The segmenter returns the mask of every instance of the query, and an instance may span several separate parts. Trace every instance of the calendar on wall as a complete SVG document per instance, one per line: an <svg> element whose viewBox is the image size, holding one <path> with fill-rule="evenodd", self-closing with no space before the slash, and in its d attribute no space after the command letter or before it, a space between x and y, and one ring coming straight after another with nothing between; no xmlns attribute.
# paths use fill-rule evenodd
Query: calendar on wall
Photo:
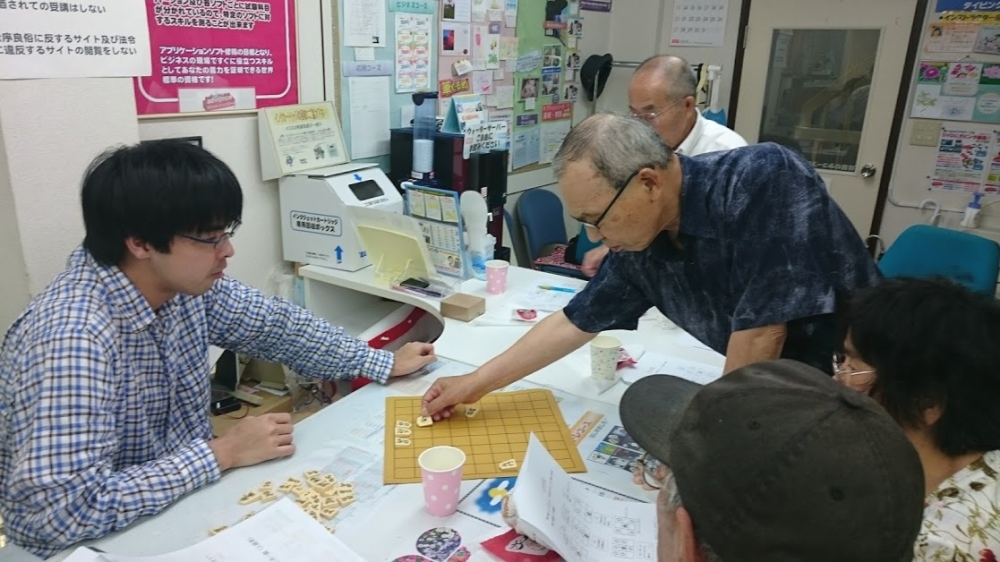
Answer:
<svg viewBox="0 0 1000 562"><path fill-rule="evenodd" d="M728 0L676 0L674 7L670 46L695 47L720 47L724 45L728 4Z"/></svg>

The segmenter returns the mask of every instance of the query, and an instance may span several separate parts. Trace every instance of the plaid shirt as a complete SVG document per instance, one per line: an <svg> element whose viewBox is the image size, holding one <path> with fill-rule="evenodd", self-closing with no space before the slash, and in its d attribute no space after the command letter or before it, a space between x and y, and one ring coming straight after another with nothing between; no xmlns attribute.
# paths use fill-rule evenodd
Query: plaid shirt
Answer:
<svg viewBox="0 0 1000 562"><path fill-rule="evenodd" d="M81 540L100 537L143 516L157 513L183 495L221 477L218 464L208 444L212 434L208 414L210 386L207 348L209 344L289 366L304 376L329 379L365 376L385 383L394 361L391 353L372 349L303 309L276 297L271 298L226 276L203 296L178 295L155 312L137 289L117 267L101 267L81 248L70 257L68 269L34 300L9 330L0 352L0 511L12 541L39 555L49 556Z"/></svg>

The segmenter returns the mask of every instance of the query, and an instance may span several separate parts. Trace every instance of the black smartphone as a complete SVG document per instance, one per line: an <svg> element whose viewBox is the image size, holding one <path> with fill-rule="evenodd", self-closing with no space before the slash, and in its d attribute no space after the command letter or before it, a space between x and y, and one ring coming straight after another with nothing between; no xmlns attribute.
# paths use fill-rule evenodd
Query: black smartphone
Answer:
<svg viewBox="0 0 1000 562"><path fill-rule="evenodd" d="M417 288L421 289L425 289L429 287L429 282L421 279L415 278L408 278L400 283L400 286L407 287Z"/></svg>

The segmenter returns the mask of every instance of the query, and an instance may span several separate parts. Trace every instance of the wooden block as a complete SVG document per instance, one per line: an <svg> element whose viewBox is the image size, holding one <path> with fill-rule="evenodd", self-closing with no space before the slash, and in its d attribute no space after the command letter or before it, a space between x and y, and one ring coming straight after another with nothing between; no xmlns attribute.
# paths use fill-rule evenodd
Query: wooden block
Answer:
<svg viewBox="0 0 1000 562"><path fill-rule="evenodd" d="M260 496L259 492L255 490L252 490L247 492L239 499L238 503L241 505L247 505L256 502L260 500Z"/></svg>
<svg viewBox="0 0 1000 562"><path fill-rule="evenodd" d="M346 482L339 484L336 488L338 494L350 493L354 493L355 488L352 483Z"/></svg>
<svg viewBox="0 0 1000 562"><path fill-rule="evenodd" d="M486 308L486 303L484 298L466 294L456 293L443 299L440 304L440 309L442 316L466 322L470 321L483 314Z"/></svg>
<svg viewBox="0 0 1000 562"><path fill-rule="evenodd" d="M411 429L407 428L396 427L394 431L395 436L403 437L407 437L412 435Z"/></svg>
<svg viewBox="0 0 1000 562"><path fill-rule="evenodd" d="M259 494L260 498L259 501L262 503L268 503L275 500L280 499L278 495L268 490L264 490Z"/></svg>
<svg viewBox="0 0 1000 562"><path fill-rule="evenodd" d="M208 534L210 535L208 536L213 536L229 528L228 527L227 525L222 525L217 527L216 527L209 530Z"/></svg>
<svg viewBox="0 0 1000 562"><path fill-rule="evenodd" d="M321 476L321 472L317 470L312 470L304 472L304 478L306 482L311 482L315 479L319 478Z"/></svg>
<svg viewBox="0 0 1000 562"><path fill-rule="evenodd" d="M396 447L406 447L411 445L411 443L410 439L403 438L397 437L394 442Z"/></svg>
<svg viewBox="0 0 1000 562"><path fill-rule="evenodd" d="M510 459L499 464L499 468L502 470L512 470L517 467L517 463L515 459Z"/></svg>
<svg viewBox="0 0 1000 562"><path fill-rule="evenodd" d="M270 481L266 481L259 486L259 490L263 491L264 490L271 490L273 487L273 483Z"/></svg>
<svg viewBox="0 0 1000 562"><path fill-rule="evenodd" d="M411 423L404 420L397 420L395 424L396 429L397 428L401 428L408 429L412 427Z"/></svg>
<svg viewBox="0 0 1000 562"><path fill-rule="evenodd" d="M325 495L330 492L334 488L334 484L328 482L322 481L317 481L310 484L312 490L317 493L321 495Z"/></svg>
<svg viewBox="0 0 1000 562"><path fill-rule="evenodd" d="M318 512L323 519L328 520L333 519L337 515L339 511L339 507L324 507Z"/></svg>
<svg viewBox="0 0 1000 562"><path fill-rule="evenodd" d="M479 411L479 407L475 406L467 406L465 410L465 416L470 418L476 416L476 415Z"/></svg>
<svg viewBox="0 0 1000 562"><path fill-rule="evenodd" d="M416 418L416 423L418 427L425 427L432 426L434 422L432 418L427 416L420 416Z"/></svg>
<svg viewBox="0 0 1000 562"><path fill-rule="evenodd" d="M302 483L298 479L292 478L288 478L285 482L278 486L277 490L286 493L292 493L302 487Z"/></svg>
<svg viewBox="0 0 1000 562"><path fill-rule="evenodd" d="M331 496L324 499L324 501L322 505L322 509L339 508L341 504L337 496Z"/></svg>
<svg viewBox="0 0 1000 562"><path fill-rule="evenodd" d="M324 525L324 526L328 531L329 533L334 534L336 532L334 527L330 525Z"/></svg>
<svg viewBox="0 0 1000 562"><path fill-rule="evenodd" d="M340 506L345 507L355 502L356 498L354 494L352 493L348 495L340 495L339 498Z"/></svg>

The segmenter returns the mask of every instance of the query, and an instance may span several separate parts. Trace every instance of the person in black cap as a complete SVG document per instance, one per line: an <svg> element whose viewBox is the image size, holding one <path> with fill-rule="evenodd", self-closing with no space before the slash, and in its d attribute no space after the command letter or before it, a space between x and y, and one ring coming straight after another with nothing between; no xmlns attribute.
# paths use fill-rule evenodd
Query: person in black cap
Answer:
<svg viewBox="0 0 1000 562"><path fill-rule="evenodd" d="M993 298L975 294L959 285L939 280L893 279L857 294L844 314L841 330L843 346L834 360L837 380L876 399L898 423L917 449L925 472L926 509L915 552L916 560L993 561L1000 552L1000 402L1000 306Z"/></svg>
<svg viewBox="0 0 1000 562"><path fill-rule="evenodd" d="M424 415L447 416L455 404L468 404L565 356L606 330L636 329L640 318L653 306L680 327L726 358L724 373L754 362L782 358L798 360L833 374L830 361L836 340L834 312L853 291L875 284L881 276L857 231L829 194L822 179L805 159L785 147L769 143L691 157L675 154L646 123L628 116L598 113L571 129L552 163L568 213L587 226L589 237L602 239L612 250L608 263L564 309L547 316L509 349L466 376L439 378L424 396Z"/></svg>
<svg viewBox="0 0 1000 562"><path fill-rule="evenodd" d="M706 386L668 375L654 375L632 384L623 396L620 408L623 425L635 442L670 468L659 494L658 561L887 562L911 560L923 509L924 478L918 455L900 428L877 402L838 383L819 371L795 361L781 360L746 366Z"/></svg>

